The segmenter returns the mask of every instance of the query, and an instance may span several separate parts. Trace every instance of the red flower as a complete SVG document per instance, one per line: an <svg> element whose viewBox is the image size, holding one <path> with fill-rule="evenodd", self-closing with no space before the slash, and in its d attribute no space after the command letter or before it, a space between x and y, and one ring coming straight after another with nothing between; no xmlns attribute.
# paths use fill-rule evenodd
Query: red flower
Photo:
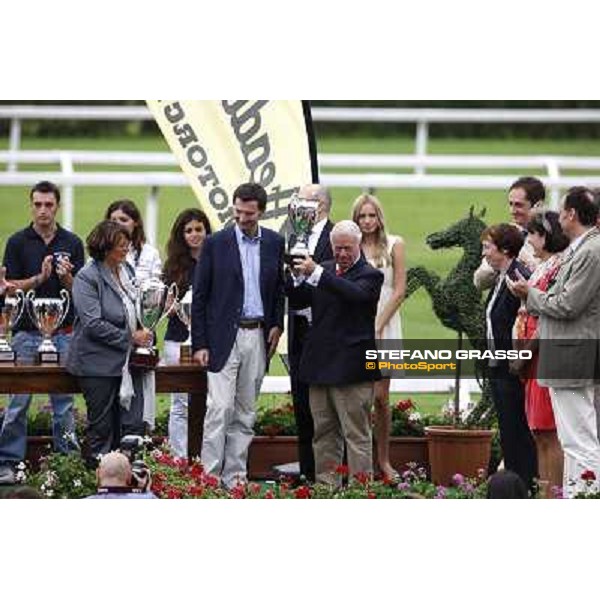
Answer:
<svg viewBox="0 0 600 600"><path fill-rule="evenodd" d="M368 499L376 499L376 494L374 492L370 491L367 495Z"/></svg>
<svg viewBox="0 0 600 600"><path fill-rule="evenodd" d="M167 491L167 498L170 499L177 499L181 498L182 494L183 493L179 490L175 488L169 488Z"/></svg>
<svg viewBox="0 0 600 600"><path fill-rule="evenodd" d="M204 483L208 486L212 488L217 488L219 485L219 479L213 475L205 474L204 477Z"/></svg>
<svg viewBox="0 0 600 600"><path fill-rule="evenodd" d="M364 472L359 472L354 475L354 477L361 485L365 486L369 482L371 478L369 474Z"/></svg>
<svg viewBox="0 0 600 600"><path fill-rule="evenodd" d="M349 474L349 468L348 466L344 464L340 464L335 467L335 473L339 475L346 476Z"/></svg>
<svg viewBox="0 0 600 600"><path fill-rule="evenodd" d="M253 482L248 485L248 489L250 493L254 494L258 494L261 490L261 485L257 483Z"/></svg>
<svg viewBox="0 0 600 600"><path fill-rule="evenodd" d="M404 412L408 411L415 408L414 404L410 398L405 400L401 400L397 403L396 407L399 411Z"/></svg>
<svg viewBox="0 0 600 600"><path fill-rule="evenodd" d="M264 496L265 499L273 499L276 497L271 489L268 489Z"/></svg>
<svg viewBox="0 0 600 600"><path fill-rule="evenodd" d="M189 471L190 476L195 479L199 480L201 479L204 472L203 466L199 463L193 463L190 468Z"/></svg>
<svg viewBox="0 0 600 600"><path fill-rule="evenodd" d="M581 475L581 479L585 481L595 481L596 477L594 472L590 470L585 470Z"/></svg>
<svg viewBox="0 0 600 600"><path fill-rule="evenodd" d="M194 497L198 498L203 496L205 490L204 486L200 485L190 485L187 490L190 495Z"/></svg>
<svg viewBox="0 0 600 600"><path fill-rule="evenodd" d="M244 499L246 496L245 486L242 484L238 484L232 489L230 493L232 498L237 499Z"/></svg>
<svg viewBox="0 0 600 600"><path fill-rule="evenodd" d="M300 486L295 490L294 495L296 499L309 499L311 496L311 492L309 487L305 486Z"/></svg>

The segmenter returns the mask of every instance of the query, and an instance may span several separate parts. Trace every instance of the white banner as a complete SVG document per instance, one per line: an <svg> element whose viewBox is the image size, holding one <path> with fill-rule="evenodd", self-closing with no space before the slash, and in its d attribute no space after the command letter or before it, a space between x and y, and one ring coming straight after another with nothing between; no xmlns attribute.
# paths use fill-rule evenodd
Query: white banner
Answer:
<svg viewBox="0 0 600 600"><path fill-rule="evenodd" d="M240 183L257 182L266 189L268 196L267 208L260 223L277 231L281 230L287 216L287 206L292 195L303 184L318 181L316 153L308 103L300 101L278 101L232 100L221 101L171 100L147 102L167 142L176 156L213 228L217 230L233 222L232 193Z"/></svg>

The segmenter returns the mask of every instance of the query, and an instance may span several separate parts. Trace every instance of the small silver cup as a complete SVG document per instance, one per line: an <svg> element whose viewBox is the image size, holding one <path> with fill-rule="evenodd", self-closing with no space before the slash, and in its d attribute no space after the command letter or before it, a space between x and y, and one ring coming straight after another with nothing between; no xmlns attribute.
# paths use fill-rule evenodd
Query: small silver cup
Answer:
<svg viewBox="0 0 600 600"><path fill-rule="evenodd" d="M59 353L56 347L52 341L52 336L60 326L68 312L70 303L68 291L64 289L60 291L60 298L36 298L34 290L30 290L26 295L26 304L28 313L31 320L42 335L43 339L38 349L37 359L39 363L46 364L55 364L59 363Z"/></svg>
<svg viewBox="0 0 600 600"><path fill-rule="evenodd" d="M16 362L16 355L8 341L12 329L20 318L23 311L25 302L25 297L22 290L18 289L14 296L7 296L4 300L4 304L0 309L0 363Z"/></svg>
<svg viewBox="0 0 600 600"><path fill-rule="evenodd" d="M157 278L150 278L142 282L136 289L136 314L140 325L154 333L159 323L170 314L175 307L178 291L175 282L168 286ZM130 364L142 368L154 368L158 363L159 358L157 348L137 347L131 355Z"/></svg>

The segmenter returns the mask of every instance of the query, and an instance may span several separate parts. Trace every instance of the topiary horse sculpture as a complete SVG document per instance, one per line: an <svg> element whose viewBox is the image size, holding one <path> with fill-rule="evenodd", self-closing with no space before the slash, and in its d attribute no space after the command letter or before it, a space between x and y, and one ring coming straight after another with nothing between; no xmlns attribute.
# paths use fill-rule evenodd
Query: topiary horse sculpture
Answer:
<svg viewBox="0 0 600 600"><path fill-rule="evenodd" d="M421 287L425 288L430 296L435 314L445 326L468 338L473 348L480 348L485 344L484 313L485 309L480 293L473 284L473 275L481 261L481 247L480 236L486 226L482 218L485 214L485 208L476 216L472 206L467 217L455 223L445 230L430 234L425 240L432 250L444 248L457 247L463 248L463 256L445 279L421 266L410 268L407 273L407 298ZM484 365L478 365L478 371L482 388L482 399L471 412L468 418L468 424L488 424L493 417L493 413L489 388L489 383Z"/></svg>

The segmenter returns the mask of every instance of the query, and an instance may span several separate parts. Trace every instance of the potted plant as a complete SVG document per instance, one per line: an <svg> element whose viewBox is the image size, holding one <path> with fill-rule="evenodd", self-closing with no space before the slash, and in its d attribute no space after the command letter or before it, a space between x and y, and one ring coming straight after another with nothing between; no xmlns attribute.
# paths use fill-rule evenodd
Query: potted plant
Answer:
<svg viewBox="0 0 600 600"><path fill-rule="evenodd" d="M409 464L415 463L425 468L429 473L429 459L427 441L425 437L425 427L433 418L429 416L423 417L417 410L411 398L397 401L391 408L391 419L390 444L389 451L391 464L399 471L405 470Z"/></svg>
<svg viewBox="0 0 600 600"><path fill-rule="evenodd" d="M251 479L266 479L274 477L273 466L298 461L297 448L297 432L293 406L290 402L276 407L264 407L259 409L255 426L255 435L249 450L249 473ZM424 428L431 421L431 417L422 417L417 411L411 399L404 399L392 406L392 422L390 444L390 459L394 467L399 470L406 470L408 463L415 463L429 471L428 451Z"/></svg>
<svg viewBox="0 0 600 600"><path fill-rule="evenodd" d="M250 479L267 479L273 477L273 470L274 466L298 461L297 446L297 430L292 402L274 407L262 407L258 410L255 428L255 435L249 448L248 465Z"/></svg>

